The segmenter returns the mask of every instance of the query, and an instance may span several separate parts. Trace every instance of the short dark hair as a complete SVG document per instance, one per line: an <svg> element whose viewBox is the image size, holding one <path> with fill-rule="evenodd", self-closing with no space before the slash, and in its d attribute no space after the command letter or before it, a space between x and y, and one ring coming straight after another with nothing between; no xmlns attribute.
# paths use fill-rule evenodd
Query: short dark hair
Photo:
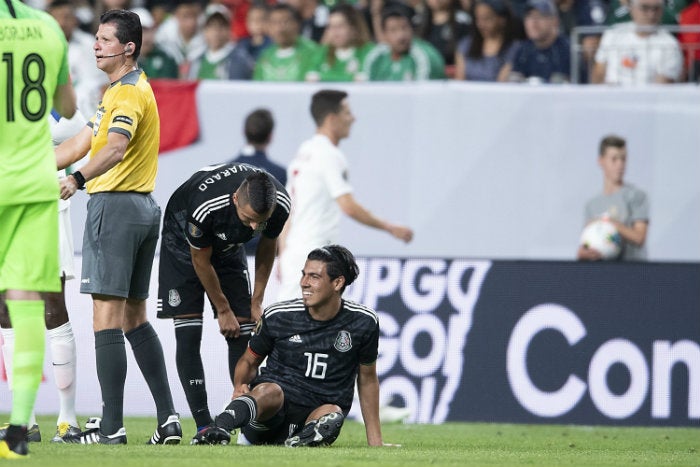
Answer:
<svg viewBox="0 0 700 467"><path fill-rule="evenodd" d="M341 276L345 277L345 282L343 287L340 292L343 293L346 287L353 283L359 274L359 268L352 253L346 248L340 245L334 244L312 250L307 257L308 260L322 261L326 264L326 270L331 280Z"/></svg>
<svg viewBox="0 0 700 467"><path fill-rule="evenodd" d="M254 212L258 214L265 214L270 212L276 203L277 191L276 187L270 176L265 171L257 171L245 178L237 191L239 203L245 205L250 205Z"/></svg>
<svg viewBox="0 0 700 467"><path fill-rule="evenodd" d="M292 6L286 3L277 3L270 7L269 13L273 13L279 11L285 11L289 13L291 17L295 20L298 26L301 26L303 22L303 19L300 12Z"/></svg>
<svg viewBox="0 0 700 467"><path fill-rule="evenodd" d="M405 9L397 5L393 5L383 10L381 16L381 28L385 30L387 20L393 18L403 18L412 26L410 14Z"/></svg>
<svg viewBox="0 0 700 467"><path fill-rule="evenodd" d="M340 112L343 99L347 98L348 94L344 91L334 90L322 90L315 93L312 97L311 106L310 108L312 116L317 126L321 126L326 118L330 114L337 114Z"/></svg>
<svg viewBox="0 0 700 467"><path fill-rule="evenodd" d="M246 117L244 125L244 132L247 142L251 144L265 144L269 142L274 126L274 118L269 109L261 108L253 111Z"/></svg>
<svg viewBox="0 0 700 467"><path fill-rule="evenodd" d="M612 147L621 149L626 147L626 140L620 136L614 135L608 135L603 138L600 143L599 150L599 156L603 156L607 148Z"/></svg>
<svg viewBox="0 0 700 467"><path fill-rule="evenodd" d="M69 6L73 10L75 10L75 6L72 0L53 0L47 5L46 10L48 11L65 6Z"/></svg>
<svg viewBox="0 0 700 467"><path fill-rule="evenodd" d="M139 16L135 13L128 10L109 10L101 15L100 20L100 24L113 23L116 27L116 33L115 35L121 44L126 44L132 41L135 45L135 50L131 53L135 62L139 58L142 42L142 28Z"/></svg>

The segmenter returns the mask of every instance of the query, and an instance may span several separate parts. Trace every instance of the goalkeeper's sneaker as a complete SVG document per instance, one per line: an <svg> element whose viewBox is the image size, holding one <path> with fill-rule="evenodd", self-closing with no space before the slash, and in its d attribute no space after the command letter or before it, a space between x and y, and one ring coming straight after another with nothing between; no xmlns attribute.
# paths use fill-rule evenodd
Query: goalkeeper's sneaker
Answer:
<svg viewBox="0 0 700 467"><path fill-rule="evenodd" d="M182 431L179 419L179 415L175 414L168 417L168 418L164 424L157 426L156 430L147 444L151 445L162 444L179 444L182 437Z"/></svg>
<svg viewBox="0 0 700 467"><path fill-rule="evenodd" d="M31 442L41 442L41 435L38 424L33 424L27 431L26 437L26 441ZM0 440L4 440L6 436L7 430L9 426L9 423L4 423L0 428Z"/></svg>
<svg viewBox="0 0 700 467"><path fill-rule="evenodd" d="M29 457L28 454L27 427L19 427L15 426L9 439L6 438L0 441L0 459L23 459ZM5 435L7 435L7 428L5 431Z"/></svg>
<svg viewBox="0 0 700 467"><path fill-rule="evenodd" d="M214 444L228 445L231 437L230 433L223 428L215 426L213 423L198 431L191 441L190 445L216 445Z"/></svg>
<svg viewBox="0 0 700 467"><path fill-rule="evenodd" d="M116 433L109 435L102 434L99 428L93 428L77 433L79 434L64 437L64 441L67 443L84 444L106 444L110 445L121 444L127 444L127 439L125 427L121 427Z"/></svg>
<svg viewBox="0 0 700 467"><path fill-rule="evenodd" d="M326 446L332 444L337 438L343 425L344 415L339 412L332 412L321 417L314 422L310 422L304 426L298 435L288 438L285 442L285 446L290 447L299 447L306 446L310 447L319 446Z"/></svg>
<svg viewBox="0 0 700 467"><path fill-rule="evenodd" d="M57 430L51 441L54 443L65 443L66 437L74 437L80 435L81 431L80 427L70 425L68 422L62 422L57 426Z"/></svg>

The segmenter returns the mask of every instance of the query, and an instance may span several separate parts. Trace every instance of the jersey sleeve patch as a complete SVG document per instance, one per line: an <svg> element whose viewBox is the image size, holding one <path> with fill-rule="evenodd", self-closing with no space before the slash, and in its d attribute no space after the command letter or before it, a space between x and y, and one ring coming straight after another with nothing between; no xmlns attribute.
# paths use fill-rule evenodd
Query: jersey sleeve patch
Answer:
<svg viewBox="0 0 700 467"><path fill-rule="evenodd" d="M133 125L133 119L127 116L121 115L120 115L113 117L112 124L119 123L123 123L128 125L131 126Z"/></svg>
<svg viewBox="0 0 700 467"><path fill-rule="evenodd" d="M191 237L195 238L199 238L203 236L203 231L197 226L191 222L189 222L188 225L188 232Z"/></svg>

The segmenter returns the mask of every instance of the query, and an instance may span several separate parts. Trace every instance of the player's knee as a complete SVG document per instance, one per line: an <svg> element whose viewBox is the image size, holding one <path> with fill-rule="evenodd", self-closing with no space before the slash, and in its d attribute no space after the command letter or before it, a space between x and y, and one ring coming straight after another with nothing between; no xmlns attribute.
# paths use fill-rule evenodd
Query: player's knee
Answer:
<svg viewBox="0 0 700 467"><path fill-rule="evenodd" d="M271 406L282 406L284 399L284 391L277 383L267 382L256 385L250 393L251 396L257 401L264 400Z"/></svg>
<svg viewBox="0 0 700 467"><path fill-rule="evenodd" d="M9 314L6 307L5 308L4 303L0 303L0 327L3 328L11 328L11 322L9 318Z"/></svg>
<svg viewBox="0 0 700 467"><path fill-rule="evenodd" d="M47 293L43 295L45 303L45 323L46 329L54 329L63 325L69 321L69 318L63 295L59 293Z"/></svg>

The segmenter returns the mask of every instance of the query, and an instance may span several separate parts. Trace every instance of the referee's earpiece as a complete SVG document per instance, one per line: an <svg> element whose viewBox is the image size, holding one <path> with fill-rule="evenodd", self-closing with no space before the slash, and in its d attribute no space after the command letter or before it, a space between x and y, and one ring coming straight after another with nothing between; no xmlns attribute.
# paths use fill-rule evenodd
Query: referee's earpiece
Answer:
<svg viewBox="0 0 700 467"><path fill-rule="evenodd" d="M127 46L125 50L125 53L132 53L133 51L131 47L132 46Z"/></svg>

